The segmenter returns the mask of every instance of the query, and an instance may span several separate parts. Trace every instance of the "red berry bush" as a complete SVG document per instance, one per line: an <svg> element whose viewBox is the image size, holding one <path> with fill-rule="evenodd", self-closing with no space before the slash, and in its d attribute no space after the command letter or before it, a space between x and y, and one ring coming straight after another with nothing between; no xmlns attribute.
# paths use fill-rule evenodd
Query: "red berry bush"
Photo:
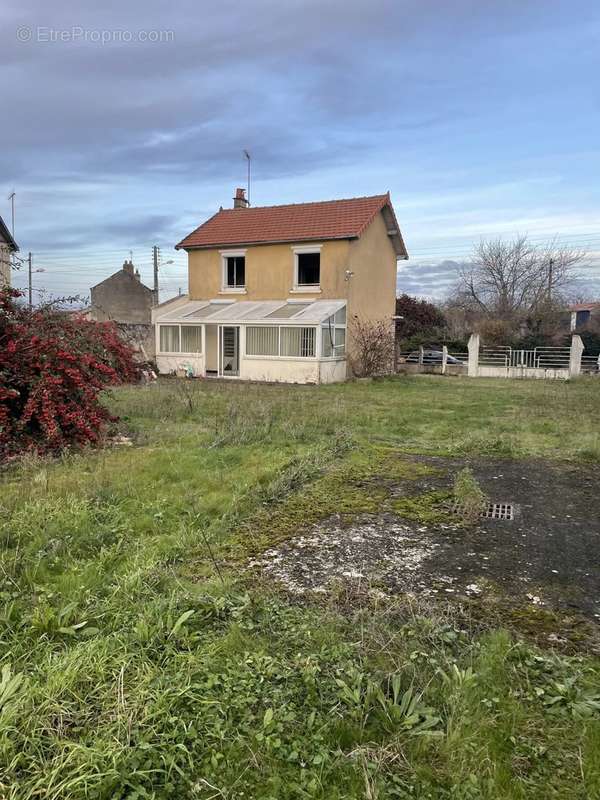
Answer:
<svg viewBox="0 0 600 800"><path fill-rule="evenodd" d="M116 326L112 323L99 323L47 306L32 310L18 302L19 292L8 287L0 291L0 460L25 451L44 453L56 452L66 447L98 442L112 417L100 401L99 394L106 387L136 380L138 371L133 358L133 350L120 339Z"/></svg>

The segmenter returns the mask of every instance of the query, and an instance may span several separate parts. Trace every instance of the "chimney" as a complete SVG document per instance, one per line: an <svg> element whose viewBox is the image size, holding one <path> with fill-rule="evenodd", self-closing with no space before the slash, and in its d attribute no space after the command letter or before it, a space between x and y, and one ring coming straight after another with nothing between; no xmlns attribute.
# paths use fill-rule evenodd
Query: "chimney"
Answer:
<svg viewBox="0 0 600 800"><path fill-rule="evenodd" d="M133 264L131 260L129 261L125 260L123 264L123 270L129 274L133 276L134 274L134 268Z"/></svg>
<svg viewBox="0 0 600 800"><path fill-rule="evenodd" d="M138 282L140 282L141 278L140 273L138 269L136 269L135 272L135 277Z"/></svg>
<svg viewBox="0 0 600 800"><path fill-rule="evenodd" d="M245 195L245 189L241 188L236 188L235 192L234 201L234 209L244 208L248 208L248 201Z"/></svg>

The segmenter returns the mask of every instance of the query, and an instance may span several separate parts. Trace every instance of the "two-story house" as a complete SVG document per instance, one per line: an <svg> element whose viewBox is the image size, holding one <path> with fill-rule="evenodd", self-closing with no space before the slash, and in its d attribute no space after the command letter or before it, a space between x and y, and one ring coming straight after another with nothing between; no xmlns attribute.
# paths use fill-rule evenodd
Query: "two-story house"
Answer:
<svg viewBox="0 0 600 800"><path fill-rule="evenodd" d="M347 353L352 351L352 319L389 321L392 336L395 310L397 260L408 257L388 193L370 197L264 207L248 207L243 189L237 189L233 209L222 209L176 245L188 253L189 292L153 309L158 369L164 373L185 369L197 375L286 382L317 383L345 380L347 373Z"/></svg>
<svg viewBox="0 0 600 800"><path fill-rule="evenodd" d="M11 254L20 250L8 228L0 216L0 286L11 285Z"/></svg>

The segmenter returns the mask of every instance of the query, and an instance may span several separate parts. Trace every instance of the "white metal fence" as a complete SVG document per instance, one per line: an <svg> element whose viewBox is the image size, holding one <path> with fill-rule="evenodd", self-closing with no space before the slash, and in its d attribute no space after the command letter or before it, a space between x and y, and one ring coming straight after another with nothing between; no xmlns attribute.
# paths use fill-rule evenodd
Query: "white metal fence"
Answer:
<svg viewBox="0 0 600 800"><path fill-rule="evenodd" d="M504 368L550 369L568 369L570 360L571 347L540 347L532 349L514 349L506 345L505 347L484 347L479 350L479 366L496 366Z"/></svg>
<svg viewBox="0 0 600 800"><path fill-rule="evenodd" d="M413 350L396 350L396 371L413 372L429 372L446 374L467 374L472 377L544 378L553 379L567 379L583 374L600 376L600 356L585 353L581 337L573 335L570 346L550 347L539 347L531 349L515 348L508 346L480 347L479 335L473 334L469 341L468 352L450 351L444 346L440 348L420 348Z"/></svg>

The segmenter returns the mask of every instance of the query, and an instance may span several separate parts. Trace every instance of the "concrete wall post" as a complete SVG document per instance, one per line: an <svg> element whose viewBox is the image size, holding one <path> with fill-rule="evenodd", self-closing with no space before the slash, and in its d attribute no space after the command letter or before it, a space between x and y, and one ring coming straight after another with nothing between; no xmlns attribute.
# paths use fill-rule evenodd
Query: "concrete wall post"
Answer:
<svg viewBox="0 0 600 800"><path fill-rule="evenodd" d="M442 374L446 374L447 367L448 351L447 346L443 344L442 351Z"/></svg>
<svg viewBox="0 0 600 800"><path fill-rule="evenodd" d="M468 377L478 377L478 372L479 353L480 345L480 336L476 333L472 333L469 339L468 346Z"/></svg>
<svg viewBox="0 0 600 800"><path fill-rule="evenodd" d="M569 372L569 377L571 378L579 376L581 372L581 364L584 347L581 337L578 335L573 335L572 338L570 351Z"/></svg>

